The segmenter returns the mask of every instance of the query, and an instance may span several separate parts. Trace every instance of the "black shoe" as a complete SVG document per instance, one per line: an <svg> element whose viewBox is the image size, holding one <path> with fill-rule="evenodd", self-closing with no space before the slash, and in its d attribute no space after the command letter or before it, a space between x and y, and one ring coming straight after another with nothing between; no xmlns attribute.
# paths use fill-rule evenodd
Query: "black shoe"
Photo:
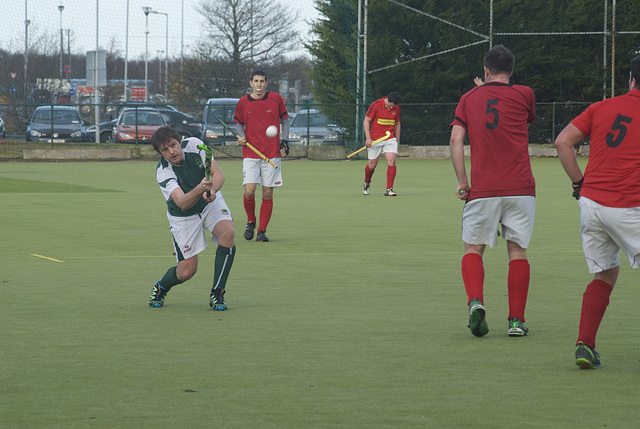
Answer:
<svg viewBox="0 0 640 429"><path fill-rule="evenodd" d="M269 238L266 235L266 231L262 230L259 230L257 234L256 241L261 242L269 242Z"/></svg>
<svg viewBox="0 0 640 429"><path fill-rule="evenodd" d="M254 236L254 230L256 226L256 222L247 222L247 224L244 233L244 238L247 240L252 240Z"/></svg>
<svg viewBox="0 0 640 429"><path fill-rule="evenodd" d="M225 291L218 289L214 289L213 293L210 296L210 306L213 311L227 311L227 306L224 300Z"/></svg>
<svg viewBox="0 0 640 429"><path fill-rule="evenodd" d="M152 291L149 302L149 306L153 308L158 308L163 307L165 298L167 291L158 284L160 283L156 283L153 288Z"/></svg>

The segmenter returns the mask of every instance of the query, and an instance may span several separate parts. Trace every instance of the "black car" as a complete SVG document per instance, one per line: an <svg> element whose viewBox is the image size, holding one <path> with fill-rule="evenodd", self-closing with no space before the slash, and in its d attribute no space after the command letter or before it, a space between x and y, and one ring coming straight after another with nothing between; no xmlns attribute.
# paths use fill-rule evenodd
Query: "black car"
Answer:
<svg viewBox="0 0 640 429"><path fill-rule="evenodd" d="M56 143L73 142L82 142L86 141L86 134L85 123L81 118L78 111L75 107L65 106L39 106L34 112L28 124L26 135L26 141L39 141Z"/></svg>
<svg viewBox="0 0 640 429"><path fill-rule="evenodd" d="M117 118L113 120L108 122L104 122L100 123L100 143L112 143L114 140L114 130L117 122ZM95 138L96 126L92 125L86 128L87 134L87 141L91 142L95 142Z"/></svg>
<svg viewBox="0 0 640 429"><path fill-rule="evenodd" d="M160 113L168 124L183 138L194 137L199 137L202 135L203 127L203 123L197 118L191 115L179 111L163 110L159 109Z"/></svg>

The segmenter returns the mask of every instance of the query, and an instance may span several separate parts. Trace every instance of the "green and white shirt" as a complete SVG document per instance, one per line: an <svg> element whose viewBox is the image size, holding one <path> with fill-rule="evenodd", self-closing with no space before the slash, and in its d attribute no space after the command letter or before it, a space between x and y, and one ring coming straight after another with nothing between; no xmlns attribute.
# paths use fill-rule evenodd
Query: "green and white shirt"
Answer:
<svg viewBox="0 0 640 429"><path fill-rule="evenodd" d="M157 166L156 174L158 183L167 203L169 214L180 217L185 217L200 213L205 208L208 203L201 197L194 206L186 210L182 210L170 197L171 193L178 187L182 188L185 194L197 187L205 176L205 153L196 147L203 143L199 138L192 137L182 141L181 143L184 156L184 161L182 165L175 165L169 162L162 156Z"/></svg>

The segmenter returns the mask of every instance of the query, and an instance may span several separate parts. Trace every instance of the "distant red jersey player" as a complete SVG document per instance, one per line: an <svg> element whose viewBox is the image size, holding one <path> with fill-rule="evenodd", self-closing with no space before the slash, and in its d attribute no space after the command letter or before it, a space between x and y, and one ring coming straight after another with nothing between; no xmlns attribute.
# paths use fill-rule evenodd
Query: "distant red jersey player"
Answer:
<svg viewBox="0 0 640 429"><path fill-rule="evenodd" d="M245 240L252 240L257 221L256 214L255 194L258 183L262 185L262 203L260 209L260 216L256 240L260 242L269 242L266 232L273 210L273 188L282 186L281 161L281 150L285 151L285 156L289 154L288 138L289 132L288 112L281 96L277 93L266 91L268 83L266 73L259 70L252 73L250 82L252 93L242 97L238 102L234 117L236 124L236 130L239 135L238 141L243 146L243 179L244 191L243 200L245 211L247 215L247 223L244 233ZM246 141L250 143L274 163L278 168L273 167L245 145ZM274 137L268 137L265 130L272 125L276 126L280 132Z"/></svg>
<svg viewBox="0 0 640 429"><path fill-rule="evenodd" d="M396 92L390 92L387 97L377 100L371 104L364 119L365 145L368 149L368 163L365 169L365 175L362 193L369 196L370 188L370 184L381 153L384 153L387 163L387 182L385 196L396 196L393 187L396 174L396 158L398 151L398 147L400 140L400 110L398 105L400 100L400 95ZM389 138L372 146L373 142L385 136L387 131L390 133Z"/></svg>
<svg viewBox="0 0 640 429"><path fill-rule="evenodd" d="M594 279L588 284L584 293L575 353L576 364L585 370L600 366L599 354L595 351L596 335L608 305L612 290L616 283L620 269L619 250L624 251L632 268L640 268L640 55L631 60L629 93L593 104L571 122L558 136L555 143L559 158L566 173L573 183L573 196L578 199L581 212L581 223L580 228L583 248L589 272L594 274ZM590 136L589 160L583 176L577 161L574 146Z"/></svg>
<svg viewBox="0 0 640 429"><path fill-rule="evenodd" d="M488 334L483 297L484 279L483 255L486 245L494 248L497 244L497 229L502 226L502 236L506 239L509 262L507 285L509 306L508 323L508 336L526 336L529 330L525 325L525 310L530 278L530 268L526 253L532 234L536 203L535 198L535 182L532 174L528 152L528 124L535 120L535 96L530 87L510 84L516 57L501 44L491 49L484 58L485 81L462 96L455 112L450 141L452 161L458 181L456 196L466 202L463 211L462 238L465 244L465 252L461 265L462 276L467 294L469 310L469 327L473 335L482 336ZM471 165L471 180L469 184L466 171L463 145L466 134L469 138Z"/></svg>

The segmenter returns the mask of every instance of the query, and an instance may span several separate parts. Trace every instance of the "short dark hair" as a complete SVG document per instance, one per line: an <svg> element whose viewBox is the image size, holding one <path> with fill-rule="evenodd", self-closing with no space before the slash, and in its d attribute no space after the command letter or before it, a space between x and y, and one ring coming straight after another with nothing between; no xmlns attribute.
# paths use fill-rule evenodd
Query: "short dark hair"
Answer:
<svg viewBox="0 0 640 429"><path fill-rule="evenodd" d="M400 95L396 92L390 92L387 97L387 100L392 103L396 105L398 105L400 101Z"/></svg>
<svg viewBox="0 0 640 429"><path fill-rule="evenodd" d="M250 80L252 81L255 76L264 76L266 82L267 80L268 82L267 76L265 72L261 70L254 70L256 71L252 72Z"/></svg>
<svg viewBox="0 0 640 429"><path fill-rule="evenodd" d="M150 140L150 142L154 150L159 154L161 153L160 151L163 146L173 140L181 142L181 137L172 127L167 125L159 128L154 132Z"/></svg>
<svg viewBox="0 0 640 429"><path fill-rule="evenodd" d="M636 83L636 85L640 86L640 55L638 55L631 60L631 64L630 68L631 74L632 79L635 79Z"/></svg>
<svg viewBox="0 0 640 429"><path fill-rule="evenodd" d="M484 58L484 66L493 74L499 74L503 73L510 74L513 72L515 63L515 57L504 45L497 45L488 51Z"/></svg>

